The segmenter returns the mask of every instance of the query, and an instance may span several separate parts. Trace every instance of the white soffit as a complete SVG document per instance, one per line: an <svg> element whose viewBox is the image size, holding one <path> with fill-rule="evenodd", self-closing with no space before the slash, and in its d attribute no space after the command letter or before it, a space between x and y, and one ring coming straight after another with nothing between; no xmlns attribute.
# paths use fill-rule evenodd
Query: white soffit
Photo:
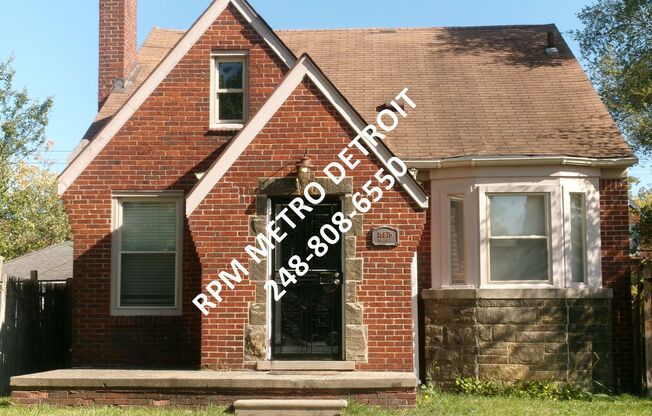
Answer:
<svg viewBox="0 0 652 416"><path fill-rule="evenodd" d="M58 179L58 191L59 195L63 194L66 190L88 166L153 92L222 13L231 2L242 15L277 54L282 61L290 68L296 61L294 55L262 20L246 0L215 0L184 35L177 44L109 122L88 145L83 148L60 175Z"/></svg>

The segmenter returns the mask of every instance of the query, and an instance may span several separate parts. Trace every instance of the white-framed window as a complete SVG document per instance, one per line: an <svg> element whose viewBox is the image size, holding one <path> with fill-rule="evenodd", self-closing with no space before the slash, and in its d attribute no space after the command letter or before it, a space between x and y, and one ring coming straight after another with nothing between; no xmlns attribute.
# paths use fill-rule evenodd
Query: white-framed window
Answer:
<svg viewBox="0 0 652 416"><path fill-rule="evenodd" d="M486 195L487 209L487 239L488 283L552 283L550 207L550 195L546 193L490 193Z"/></svg>
<svg viewBox="0 0 652 416"><path fill-rule="evenodd" d="M587 243L586 222L587 218L586 209L586 194L578 192L570 192L569 197L570 236L570 256L569 266L570 282L573 284L585 284L587 279L586 256L587 258Z"/></svg>
<svg viewBox="0 0 652 416"><path fill-rule="evenodd" d="M563 181L564 197L564 228L565 270L566 286L571 287L600 287L602 279L601 260L600 211L600 199L597 183L584 182L569 179Z"/></svg>
<svg viewBox="0 0 652 416"><path fill-rule="evenodd" d="M447 198L448 236L448 280L451 285L466 285L466 259L465 240L464 217L464 194L449 194Z"/></svg>
<svg viewBox="0 0 652 416"><path fill-rule="evenodd" d="M241 128L247 119L248 99L248 76L247 53L238 51L226 51L212 54L211 87L211 128Z"/></svg>
<svg viewBox="0 0 652 416"><path fill-rule="evenodd" d="M183 193L172 192L132 193L113 193L111 315L180 315L182 310L181 302L183 241L182 240L183 218Z"/></svg>
<svg viewBox="0 0 652 416"><path fill-rule="evenodd" d="M473 187L465 186L448 186L441 192L436 191L432 194L431 205L431 218L433 226L433 234L440 237L432 239L432 270L440 276L440 283L432 286L435 287L440 286L445 288L470 289L474 287L472 278L477 272L477 262L473 261L477 251L473 232L477 224L469 213L474 210L476 197L473 193Z"/></svg>

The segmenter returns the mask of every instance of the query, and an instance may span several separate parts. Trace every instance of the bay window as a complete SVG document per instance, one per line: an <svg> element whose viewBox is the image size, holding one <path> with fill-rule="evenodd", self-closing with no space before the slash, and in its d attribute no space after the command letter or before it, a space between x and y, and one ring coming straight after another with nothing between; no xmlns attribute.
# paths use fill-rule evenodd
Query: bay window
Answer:
<svg viewBox="0 0 652 416"><path fill-rule="evenodd" d="M463 170L435 171L431 183L432 201L432 287L444 289L535 289L558 288L599 288L602 284L600 231L600 207L599 180L597 176L582 177L566 171L556 176L536 176L542 169L535 167L519 170L519 176L529 178L521 181L509 168L476 169L468 178ZM483 176L484 171L488 174L502 173L502 176Z"/></svg>
<svg viewBox="0 0 652 416"><path fill-rule="evenodd" d="M114 196L113 212L112 265L112 311L114 315L166 315L180 314L180 300L182 249L181 241L182 219L182 197L161 193L141 195L126 194Z"/></svg>

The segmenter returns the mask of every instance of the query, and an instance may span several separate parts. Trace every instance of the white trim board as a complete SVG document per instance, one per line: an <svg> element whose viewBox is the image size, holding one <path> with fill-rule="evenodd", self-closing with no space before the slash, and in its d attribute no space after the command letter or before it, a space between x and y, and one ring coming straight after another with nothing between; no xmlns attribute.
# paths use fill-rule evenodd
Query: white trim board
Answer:
<svg viewBox="0 0 652 416"><path fill-rule="evenodd" d="M223 12L229 4L233 4L246 20L275 52L287 67L292 67L296 61L296 57L283 43L247 2L246 0L214 0L151 74L120 109L107 125L103 127L96 137L85 146L60 175L58 179L58 192L61 196L68 188L81 174L143 104L181 60L203 35Z"/></svg>
<svg viewBox="0 0 652 416"><path fill-rule="evenodd" d="M410 167L422 169L435 169L457 167L503 166L526 165L561 165L578 166L601 167L627 167L632 166L639 162L635 156L616 158L596 158L565 156L541 156L466 156L443 159L422 160L412 159L404 159L405 163Z"/></svg>
<svg viewBox="0 0 652 416"><path fill-rule="evenodd" d="M367 125L333 85L328 81L326 77L306 53L300 57L298 61L285 78L256 114L231 142L187 196L186 203L186 215L189 217L254 139L304 79L308 77L335 107L340 115L345 119L359 135ZM417 204L424 209L428 207L428 197L426 193L411 175L407 174L396 179ZM368 146L379 159L387 169L387 161L394 155L382 141L378 141L378 147Z"/></svg>

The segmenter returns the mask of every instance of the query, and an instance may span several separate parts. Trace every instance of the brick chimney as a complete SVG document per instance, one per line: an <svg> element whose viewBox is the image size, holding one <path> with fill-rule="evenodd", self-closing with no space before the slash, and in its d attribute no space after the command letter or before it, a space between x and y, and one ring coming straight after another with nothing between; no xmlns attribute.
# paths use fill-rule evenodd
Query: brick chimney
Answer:
<svg viewBox="0 0 652 416"><path fill-rule="evenodd" d="M137 44L137 0L99 0L99 76L98 109L102 106L113 89L124 87L127 79L133 70L136 62Z"/></svg>

